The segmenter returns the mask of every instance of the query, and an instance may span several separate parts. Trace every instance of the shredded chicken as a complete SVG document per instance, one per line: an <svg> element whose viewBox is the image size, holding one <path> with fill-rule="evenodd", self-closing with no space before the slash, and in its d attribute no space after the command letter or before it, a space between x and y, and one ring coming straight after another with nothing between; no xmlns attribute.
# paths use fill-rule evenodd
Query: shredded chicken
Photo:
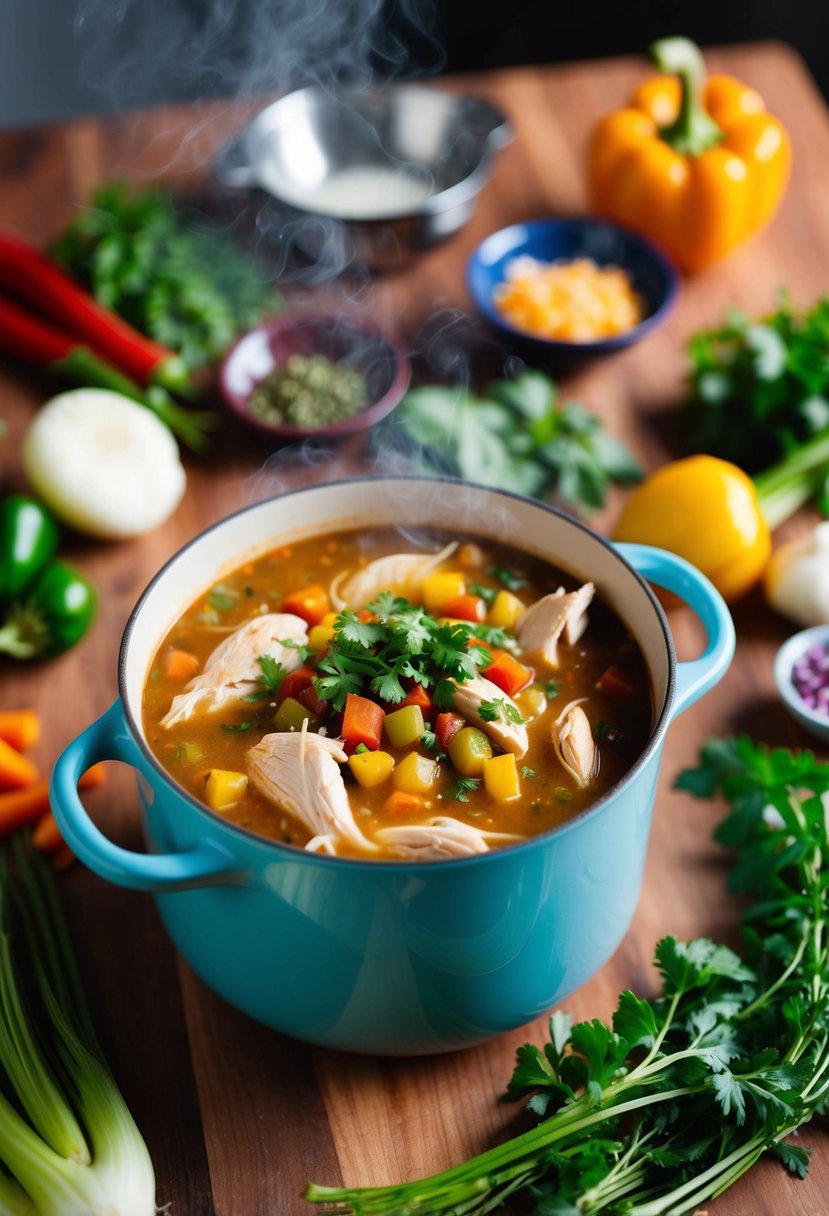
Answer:
<svg viewBox="0 0 829 1216"><path fill-rule="evenodd" d="M520 718L520 712L516 703L491 681L479 676L456 685L452 700L453 709L476 725L492 738L499 746L521 758L526 752L529 745L526 727L521 721L511 721L504 711L506 706L513 711L513 716ZM480 716L480 704L491 701L504 702L497 717L490 722Z"/></svg>
<svg viewBox="0 0 829 1216"><path fill-rule="evenodd" d="M584 788L597 773L599 764L599 754L592 733L589 721L579 701L572 701L564 708L552 726L552 736L554 748L562 765L573 778L579 788Z"/></svg>
<svg viewBox="0 0 829 1216"><path fill-rule="evenodd" d="M422 579L451 555L457 547L457 542L452 542L436 554L392 554L375 560L351 574L336 578L331 584L330 597L333 607L339 610L344 608L361 609L383 591L390 591L410 599L415 598Z"/></svg>
<svg viewBox="0 0 829 1216"><path fill-rule="evenodd" d="M393 848L399 856L419 859L426 858L459 857L488 852L491 844L503 845L518 840L519 836L505 833L487 832L450 817L435 817L422 824L396 826L378 830L377 839L386 846Z"/></svg>
<svg viewBox="0 0 829 1216"><path fill-rule="evenodd" d="M304 848L309 851L336 854L338 844L345 842L365 852L376 851L377 846L364 836L355 821L339 765L347 759L340 742L303 729L298 732L278 732L264 736L246 755L250 783L268 799L292 814L315 835Z"/></svg>
<svg viewBox="0 0 829 1216"><path fill-rule="evenodd" d="M588 624L586 611L595 593L594 583L586 583L575 592L565 593L562 588L538 600L527 609L518 620L516 628L516 637L521 648L527 655L541 657L551 668L558 665L558 643L563 633L566 644L573 645L578 641Z"/></svg>
<svg viewBox="0 0 829 1216"><path fill-rule="evenodd" d="M296 647L307 642L307 625L298 615L285 614L266 614L253 618L222 641L209 656L202 671L189 682L184 692L176 696L160 724L167 728L188 719L196 712L213 713L229 703L242 699L258 686L262 674L259 657L267 654L289 671L297 669L302 663Z"/></svg>

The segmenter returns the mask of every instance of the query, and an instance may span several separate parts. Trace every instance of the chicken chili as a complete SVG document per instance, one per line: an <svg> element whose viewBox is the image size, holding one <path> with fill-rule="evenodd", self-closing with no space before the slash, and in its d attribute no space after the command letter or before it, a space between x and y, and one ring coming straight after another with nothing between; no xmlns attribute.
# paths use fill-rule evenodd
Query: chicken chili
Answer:
<svg viewBox="0 0 829 1216"><path fill-rule="evenodd" d="M277 549L235 570L192 605L163 640L151 666L143 703L145 737L160 764L189 792L228 820L277 841L335 855L381 858L434 858L478 853L544 832L584 809L624 776L644 749L653 721L649 680L643 657L626 627L588 584L580 584L548 564L495 542L433 535L433 547L403 551L396 529L339 534Z"/></svg>

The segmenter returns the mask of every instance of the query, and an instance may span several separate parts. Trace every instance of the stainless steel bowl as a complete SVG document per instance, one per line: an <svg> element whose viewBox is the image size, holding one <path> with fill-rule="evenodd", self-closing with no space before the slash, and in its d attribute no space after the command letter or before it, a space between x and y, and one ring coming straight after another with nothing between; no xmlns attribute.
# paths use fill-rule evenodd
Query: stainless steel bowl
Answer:
<svg viewBox="0 0 829 1216"><path fill-rule="evenodd" d="M316 85L293 92L262 110L218 156L214 170L225 185L264 191L275 211L274 219L281 237L286 233L313 259L332 252L344 263L357 260L374 269L391 269L456 231L469 219L480 191L489 179L493 154L512 140L507 118L487 101L473 97L457 97L433 88L412 84L395 84L376 91L328 93Z"/></svg>

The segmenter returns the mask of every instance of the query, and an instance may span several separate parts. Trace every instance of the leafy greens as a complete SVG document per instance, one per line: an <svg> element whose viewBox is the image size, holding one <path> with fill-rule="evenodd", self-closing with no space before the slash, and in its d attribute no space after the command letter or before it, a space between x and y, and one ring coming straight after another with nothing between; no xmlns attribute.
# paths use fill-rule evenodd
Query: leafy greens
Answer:
<svg viewBox="0 0 829 1216"><path fill-rule="evenodd" d="M409 391L383 435L416 450L416 462L425 472L440 472L540 498L553 496L562 506L587 514L603 506L612 483L628 485L641 481L642 471L626 447L604 429L600 421L579 404L559 404L555 383L541 371L528 370L512 379L493 381L481 399L468 392L436 384Z"/></svg>
<svg viewBox="0 0 829 1216"><path fill-rule="evenodd" d="M509 1196L531 1197L537 1216L685 1216L730 1186L766 1152L774 1153L793 1174L805 1175L809 1150L784 1142L794 1130L824 1109L829 1099L829 850L824 799L829 793L829 768L808 752L771 751L744 738L709 741L697 767L680 774L677 785L698 798L724 797L731 809L715 834L721 844L738 852L728 885L750 898L745 914L743 957L705 938L684 943L666 936L655 949L662 991L651 1001L623 991L610 1025L598 1019L575 1024L561 1010L552 1014L546 1046L523 1045L507 1093L513 1100L526 1097L539 1122L534 1128L467 1162L427 1179L374 1188L307 1187L306 1198L331 1213L356 1213L360 1216L480 1216L500 1209Z"/></svg>

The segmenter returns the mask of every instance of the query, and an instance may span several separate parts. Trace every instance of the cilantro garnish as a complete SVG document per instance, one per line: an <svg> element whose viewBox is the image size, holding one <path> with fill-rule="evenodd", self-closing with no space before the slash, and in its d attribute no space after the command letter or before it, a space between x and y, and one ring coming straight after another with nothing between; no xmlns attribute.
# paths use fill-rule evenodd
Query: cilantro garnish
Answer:
<svg viewBox="0 0 829 1216"><path fill-rule="evenodd" d="M473 594L484 600L488 607L492 605L497 597L499 589L472 582L469 586L469 591Z"/></svg>
<svg viewBox="0 0 829 1216"><path fill-rule="evenodd" d="M604 740L613 743L619 743L624 741L625 736L622 730L613 724L601 718L596 724L594 728L594 732L597 739Z"/></svg>
<svg viewBox="0 0 829 1216"><path fill-rule="evenodd" d="M226 732L235 734L247 732L253 726L253 722L248 721L237 724L221 723L221 729Z"/></svg>
<svg viewBox="0 0 829 1216"><path fill-rule="evenodd" d="M236 604L239 598L238 593L229 588L222 583L218 583L211 589L206 598L211 607L218 612L226 612L231 610Z"/></svg>
<svg viewBox="0 0 829 1216"><path fill-rule="evenodd" d="M464 777L458 776L448 790L448 796L456 801L465 803L469 801L469 794L478 788L481 783L481 779L472 777Z"/></svg>
<svg viewBox="0 0 829 1216"><path fill-rule="evenodd" d="M260 669L259 688L245 700L264 699L277 694L283 680L288 673L285 667L268 654L263 654L257 657Z"/></svg>
<svg viewBox="0 0 829 1216"><path fill-rule="evenodd" d="M455 683L469 679L492 661L486 648L469 643L474 640L472 626L467 624L441 624L421 607L389 592L384 592L368 605L373 620L360 622L358 615L351 610L340 613L334 624L334 635L318 665L314 685L316 692L336 713L343 708L348 694L369 695L389 704L398 704L405 699L413 682L431 690L434 704L440 709L449 708Z"/></svg>
<svg viewBox="0 0 829 1216"><path fill-rule="evenodd" d="M534 779L538 777L538 773L530 767L526 766L522 766L520 772L522 777L529 779Z"/></svg>
<svg viewBox="0 0 829 1216"><path fill-rule="evenodd" d="M528 586L528 580L522 575L514 570L496 565L493 565L487 568L487 572L491 577L496 578L510 591L514 591L519 590Z"/></svg>
<svg viewBox="0 0 829 1216"><path fill-rule="evenodd" d="M523 724L524 720L517 707L502 697L481 702L478 712L481 719L486 722L501 720L517 725Z"/></svg>

